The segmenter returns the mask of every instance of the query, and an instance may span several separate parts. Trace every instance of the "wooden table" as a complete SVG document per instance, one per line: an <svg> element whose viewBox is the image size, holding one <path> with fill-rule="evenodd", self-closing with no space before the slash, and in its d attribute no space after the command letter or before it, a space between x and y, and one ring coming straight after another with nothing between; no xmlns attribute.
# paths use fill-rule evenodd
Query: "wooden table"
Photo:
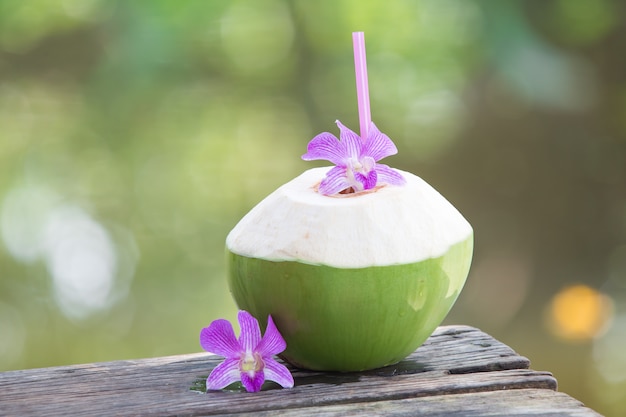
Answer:
<svg viewBox="0 0 626 417"><path fill-rule="evenodd" d="M135 416L198 416L231 414L257 416L335 416L340 415L431 416L435 415L466 416L599 416L595 412L569 396L556 391L557 382L550 373L529 369L529 361L507 346L475 328L464 326L444 326L438 328L427 342L406 359L395 365L367 372L339 374L292 370L296 386L292 389L280 389L277 385L258 393L218 391L202 392L203 380L222 358L201 353L165 357L4 372L0 374L0 415L5 416Z"/></svg>

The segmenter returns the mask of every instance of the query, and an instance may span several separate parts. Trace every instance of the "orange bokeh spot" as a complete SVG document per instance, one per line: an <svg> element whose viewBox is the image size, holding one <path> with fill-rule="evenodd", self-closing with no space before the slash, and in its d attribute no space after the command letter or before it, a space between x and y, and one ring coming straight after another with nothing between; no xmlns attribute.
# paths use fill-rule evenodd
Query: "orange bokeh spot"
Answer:
<svg viewBox="0 0 626 417"><path fill-rule="evenodd" d="M586 285L578 284L564 288L552 298L548 312L548 325L553 334L565 340L580 341L591 339L603 333L606 329L613 315L613 303L610 297Z"/></svg>

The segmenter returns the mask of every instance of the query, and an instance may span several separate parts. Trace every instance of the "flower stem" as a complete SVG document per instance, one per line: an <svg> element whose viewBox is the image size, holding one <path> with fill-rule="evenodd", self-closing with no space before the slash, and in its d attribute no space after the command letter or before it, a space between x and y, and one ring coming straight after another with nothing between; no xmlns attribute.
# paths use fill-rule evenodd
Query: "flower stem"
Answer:
<svg viewBox="0 0 626 417"><path fill-rule="evenodd" d="M363 140L367 139L369 127L371 122L368 81L364 34L364 32L353 32L353 40L354 56L356 81L358 105L360 128L360 135Z"/></svg>

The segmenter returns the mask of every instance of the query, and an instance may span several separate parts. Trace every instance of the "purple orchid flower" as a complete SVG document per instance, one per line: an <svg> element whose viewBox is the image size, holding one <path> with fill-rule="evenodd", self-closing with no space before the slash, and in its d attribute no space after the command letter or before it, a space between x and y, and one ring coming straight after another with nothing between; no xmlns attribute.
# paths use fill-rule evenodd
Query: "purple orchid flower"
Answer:
<svg viewBox="0 0 626 417"><path fill-rule="evenodd" d="M240 381L248 392L258 392L266 379L274 381L285 388L291 388L294 384L293 377L287 368L271 357L286 349L286 343L276 327L270 314L265 334L262 338L258 320L246 311L242 310L237 314L241 330L239 339L236 338L231 323L223 319L213 321L210 326L202 329L200 335L200 343L203 349L225 357L225 361L213 369L206 382L207 390L220 390L235 382Z"/></svg>
<svg viewBox="0 0 626 417"><path fill-rule="evenodd" d="M324 159L337 165L331 169L320 183L319 192L325 195L331 195L351 188L356 192L373 188L380 182L392 185L402 185L406 182L402 175L388 166L377 162L386 157L397 153L397 148L388 136L380 132L372 121L366 141L337 120L336 123L341 131L339 141L333 134L326 132L317 135L308 143L307 153L302 156L305 161Z"/></svg>

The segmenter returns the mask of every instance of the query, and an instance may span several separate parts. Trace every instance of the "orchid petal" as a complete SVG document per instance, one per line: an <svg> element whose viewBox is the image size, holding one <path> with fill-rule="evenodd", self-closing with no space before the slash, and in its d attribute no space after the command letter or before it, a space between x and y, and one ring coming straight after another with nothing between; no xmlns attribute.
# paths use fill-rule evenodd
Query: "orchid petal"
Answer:
<svg viewBox="0 0 626 417"><path fill-rule="evenodd" d="M309 143L307 147L307 153L300 158L307 161L323 159L331 162L336 165L342 164L344 159L344 145L333 135L327 132L323 132L314 137Z"/></svg>
<svg viewBox="0 0 626 417"><path fill-rule="evenodd" d="M240 310L238 314L238 319L240 326L240 330L239 343L243 352L250 353L254 352L261 339L261 334L258 321L248 312L244 310Z"/></svg>
<svg viewBox="0 0 626 417"><path fill-rule="evenodd" d="M264 358L281 353L286 349L286 343L282 336L276 327L271 316L269 314L267 327L264 335L260 342L256 348L256 352Z"/></svg>
<svg viewBox="0 0 626 417"><path fill-rule="evenodd" d="M321 182L319 188L319 192L324 195L331 195L339 192L353 185L352 183L348 181L346 174L346 167L336 166L331 169L327 173L325 178Z"/></svg>
<svg viewBox="0 0 626 417"><path fill-rule="evenodd" d="M404 185L406 182L405 178L397 171L384 164L377 164L375 168L378 175L378 181L384 183L397 186Z"/></svg>
<svg viewBox="0 0 626 417"><path fill-rule="evenodd" d="M361 153L361 149L363 145L363 142L359 135L358 135L353 131L345 126L337 119L336 123L340 130L340 140L344 146L343 155L344 158L349 158L358 159Z"/></svg>
<svg viewBox="0 0 626 417"><path fill-rule="evenodd" d="M248 392L256 392L260 391L263 384L265 380L265 376L263 370L258 372L253 372L252 376L247 372L242 372L240 375L242 384Z"/></svg>
<svg viewBox="0 0 626 417"><path fill-rule="evenodd" d="M239 359L227 359L213 369L206 381L207 390L220 390L235 382L239 381L241 373L239 367Z"/></svg>
<svg viewBox="0 0 626 417"><path fill-rule="evenodd" d="M223 356L227 358L239 358L241 351L241 347L234 333L231 323L224 319L220 319L212 322L210 326L202 329L200 335L200 343L203 349L212 353Z"/></svg>
<svg viewBox="0 0 626 417"><path fill-rule="evenodd" d="M265 366L264 371L266 379L276 382L284 388L292 388L294 385L294 381L293 377L287 368L282 364L278 362L273 359L268 358L265 362Z"/></svg>
<svg viewBox="0 0 626 417"><path fill-rule="evenodd" d="M379 131L373 122L370 125L370 130L367 138L364 142L361 155L371 156L376 162L388 156L395 155L398 151L395 145L388 136Z"/></svg>

